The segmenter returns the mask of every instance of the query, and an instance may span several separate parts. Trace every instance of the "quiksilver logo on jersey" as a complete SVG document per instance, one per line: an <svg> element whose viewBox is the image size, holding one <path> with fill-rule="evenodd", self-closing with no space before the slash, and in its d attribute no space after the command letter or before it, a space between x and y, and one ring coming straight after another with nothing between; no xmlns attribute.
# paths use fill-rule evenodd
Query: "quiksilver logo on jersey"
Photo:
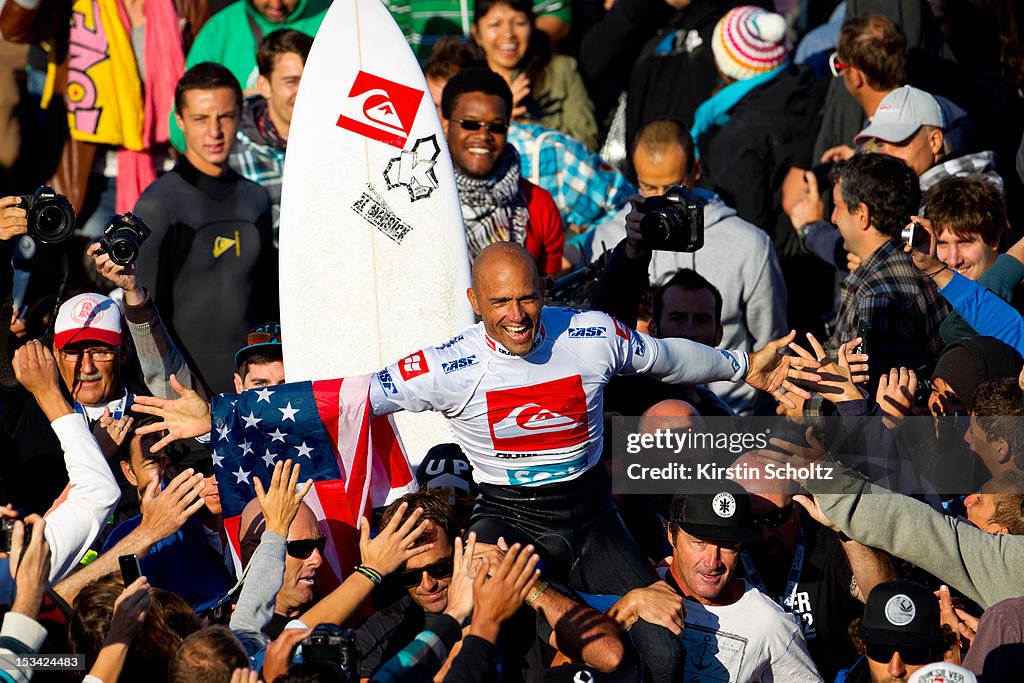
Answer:
<svg viewBox="0 0 1024 683"><path fill-rule="evenodd" d="M218 258L233 248L237 257L241 257L240 250L240 239L239 230L233 231L233 237L217 236L214 241L212 252L214 258Z"/></svg>
<svg viewBox="0 0 1024 683"><path fill-rule="evenodd" d="M489 429L495 450L525 451L542 451L570 448L584 443L588 436L587 402L580 375L513 389L494 390L486 393Z"/></svg>

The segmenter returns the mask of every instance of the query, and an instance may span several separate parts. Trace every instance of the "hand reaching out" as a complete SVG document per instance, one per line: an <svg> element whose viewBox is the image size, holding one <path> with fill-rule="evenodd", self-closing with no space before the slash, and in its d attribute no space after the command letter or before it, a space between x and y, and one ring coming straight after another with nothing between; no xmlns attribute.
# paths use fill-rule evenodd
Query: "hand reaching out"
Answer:
<svg viewBox="0 0 1024 683"><path fill-rule="evenodd" d="M816 360L782 354L783 350L795 339L796 331L791 331L788 335L770 342L760 349L749 355L749 368L746 378L747 384L757 389L771 393L781 404L794 409L795 403L787 396L790 392L805 399L810 398L810 393L801 387L795 380L818 382L821 378L817 373L807 371L816 369L820 366Z"/></svg>
<svg viewBox="0 0 1024 683"><path fill-rule="evenodd" d="M152 603L150 591L150 586L146 577L142 576L126 587L115 601L114 610L106 640L106 644L115 643L129 644L133 639L145 621Z"/></svg>
<svg viewBox="0 0 1024 683"><path fill-rule="evenodd" d="M105 429L113 442L118 446L122 445L127 435L130 433L131 427L134 423L134 418L128 414L123 415L120 419L115 420L110 411L108 406L104 411L99 420L100 426Z"/></svg>
<svg viewBox="0 0 1024 683"><path fill-rule="evenodd" d="M165 431L169 433L158 441L150 449L154 454L177 440L198 437L211 431L210 405L200 397L196 391L184 387L173 374L170 378L171 388L179 395L178 399L172 400L146 396L136 396L131 407L132 411L153 415L162 418L162 422L142 426L135 431L141 435Z"/></svg>
<svg viewBox="0 0 1024 683"><path fill-rule="evenodd" d="M816 360L820 366L816 372L822 379L815 384L803 386L820 394L831 402L835 403L864 398L855 383L854 369L866 368L867 355L855 353L855 349L861 342L861 338L854 338L841 345L838 354L838 360L834 361L830 359L822 346L813 334L807 333L807 338L812 351L808 351L794 342L789 344L789 348L806 360Z"/></svg>
<svg viewBox="0 0 1024 683"><path fill-rule="evenodd" d="M194 473L193 469L189 468L177 475L164 489L160 490L160 480L157 476L151 480L144 493L140 505L142 513L140 528L148 535L150 540L155 543L178 531L188 520L194 514L203 507L204 501L200 495L205 485L202 474Z"/></svg>
<svg viewBox="0 0 1024 683"><path fill-rule="evenodd" d="M489 578L488 561L485 557L473 583L474 618L470 628L472 633L493 642L497 639L498 626L516 612L526 599L540 575L540 570L536 568L539 558L532 545L522 546L517 543L511 546L498 567Z"/></svg>
<svg viewBox="0 0 1024 683"><path fill-rule="evenodd" d="M362 564L385 576L393 572L406 563L411 558L428 551L433 547L433 543L423 544L417 547L412 547L417 538L422 534L427 525L426 521L418 522L424 510L418 508L408 515L407 520L401 521L408 507L408 503L402 503L394 516L375 538L370 539L369 521L364 517L360 519L360 555Z"/></svg>
<svg viewBox="0 0 1024 683"><path fill-rule="evenodd" d="M903 418L912 414L915 406L915 395L917 387L917 378L915 372L903 367L891 369L888 374L883 373L880 377L876 395L876 401L884 414L883 423L891 430L897 428Z"/></svg>
<svg viewBox="0 0 1024 683"><path fill-rule="evenodd" d="M313 479L308 480L298 489L299 476L301 467L299 463L289 460L285 460L276 463L271 476L270 490L265 491L262 482L258 477L254 477L254 489L266 522L266 530L277 534L287 538L289 528L297 513L303 499L313 485Z"/></svg>
<svg viewBox="0 0 1024 683"><path fill-rule="evenodd" d="M454 618L461 624L473 611L473 589L474 581L480 571L480 567L474 568L474 557L476 553L476 532L470 532L464 546L460 537L456 537L454 545L453 562L453 574L448 587L448 602L445 613Z"/></svg>

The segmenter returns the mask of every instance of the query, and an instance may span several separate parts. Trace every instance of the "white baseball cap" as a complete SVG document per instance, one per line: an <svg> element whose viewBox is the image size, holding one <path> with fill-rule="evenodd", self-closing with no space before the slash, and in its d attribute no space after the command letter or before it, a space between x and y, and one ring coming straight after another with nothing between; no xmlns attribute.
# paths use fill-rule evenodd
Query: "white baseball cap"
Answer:
<svg viewBox="0 0 1024 683"><path fill-rule="evenodd" d="M883 98L868 126L854 137L854 141L858 144L868 139L874 138L893 143L898 143L906 140L916 133L921 126L930 125L941 129L945 127L944 117L937 101L931 94L910 86L903 86L891 92Z"/></svg>
<svg viewBox="0 0 1024 683"><path fill-rule="evenodd" d="M84 341L95 341L117 347L121 345L122 332L121 311L115 302L108 297L95 293L85 293L73 297L60 306L55 323L54 347L60 349L69 344Z"/></svg>
<svg viewBox="0 0 1024 683"><path fill-rule="evenodd" d="M977 683L977 677L973 672L962 666L943 662L936 662L925 666L913 673L908 679L908 683Z"/></svg>

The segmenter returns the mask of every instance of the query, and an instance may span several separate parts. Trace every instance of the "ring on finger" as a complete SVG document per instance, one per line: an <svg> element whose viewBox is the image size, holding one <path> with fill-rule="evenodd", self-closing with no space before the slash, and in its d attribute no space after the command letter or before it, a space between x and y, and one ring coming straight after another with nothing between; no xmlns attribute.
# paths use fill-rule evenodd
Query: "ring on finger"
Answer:
<svg viewBox="0 0 1024 683"><path fill-rule="evenodd" d="M778 388L778 392L782 395L785 395L788 391L784 386L780 385Z"/></svg>

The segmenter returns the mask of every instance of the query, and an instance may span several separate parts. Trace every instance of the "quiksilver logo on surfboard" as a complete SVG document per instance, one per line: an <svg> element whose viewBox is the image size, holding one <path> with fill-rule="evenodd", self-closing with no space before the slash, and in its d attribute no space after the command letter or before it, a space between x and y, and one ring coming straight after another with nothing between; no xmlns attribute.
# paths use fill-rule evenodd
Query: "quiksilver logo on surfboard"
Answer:
<svg viewBox="0 0 1024 683"><path fill-rule="evenodd" d="M400 149L404 149L425 92L363 71L359 71L342 106L342 111L335 125L339 127Z"/></svg>

